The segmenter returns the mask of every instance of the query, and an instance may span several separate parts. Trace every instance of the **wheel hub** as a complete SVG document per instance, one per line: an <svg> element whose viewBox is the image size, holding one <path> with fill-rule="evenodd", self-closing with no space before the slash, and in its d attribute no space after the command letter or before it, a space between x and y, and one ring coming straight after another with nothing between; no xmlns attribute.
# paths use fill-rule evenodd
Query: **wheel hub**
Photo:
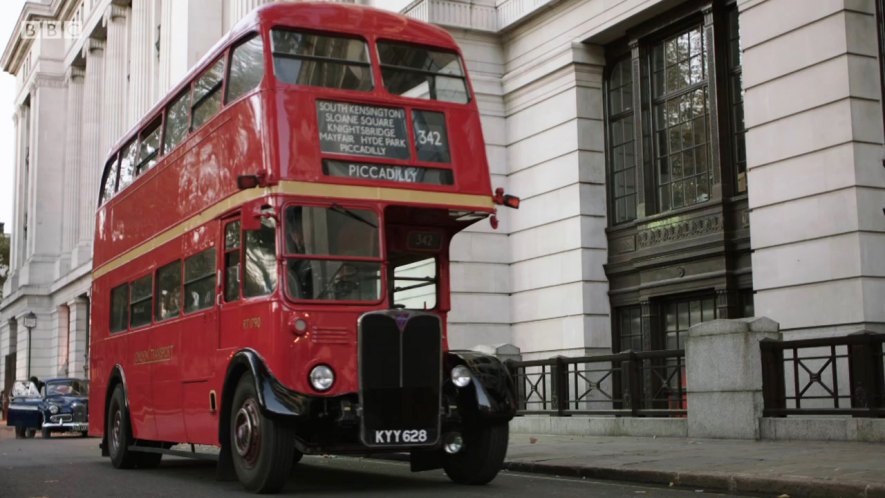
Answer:
<svg viewBox="0 0 885 498"><path fill-rule="evenodd" d="M112 446L115 450L119 449L121 439L122 425L122 420L121 411L117 410L114 414L113 423L113 429L111 435L111 442Z"/></svg>
<svg viewBox="0 0 885 498"><path fill-rule="evenodd" d="M247 464L251 465L255 463L257 459L261 445L261 436L260 417L257 405L254 399L250 398L245 401L237 412L234 423L234 443L237 453Z"/></svg>

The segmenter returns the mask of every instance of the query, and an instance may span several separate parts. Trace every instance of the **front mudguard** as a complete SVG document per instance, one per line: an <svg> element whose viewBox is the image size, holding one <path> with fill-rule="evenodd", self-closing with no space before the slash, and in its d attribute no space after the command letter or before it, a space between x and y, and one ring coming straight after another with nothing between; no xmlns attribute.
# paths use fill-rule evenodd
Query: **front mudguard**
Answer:
<svg viewBox="0 0 885 498"><path fill-rule="evenodd" d="M454 397L460 415L465 422L476 420L509 421L515 416L517 408L517 398L514 384L506 366L496 357L473 351L447 351L444 361L445 369L443 373L444 393ZM450 378L450 372L456 365L464 365L469 369L472 377L471 383L463 388L455 387Z"/></svg>

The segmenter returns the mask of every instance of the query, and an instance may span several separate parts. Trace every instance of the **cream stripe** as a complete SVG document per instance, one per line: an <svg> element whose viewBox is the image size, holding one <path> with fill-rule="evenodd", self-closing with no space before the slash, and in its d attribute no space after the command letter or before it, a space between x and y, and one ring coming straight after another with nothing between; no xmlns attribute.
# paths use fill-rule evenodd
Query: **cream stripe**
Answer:
<svg viewBox="0 0 885 498"><path fill-rule="evenodd" d="M347 199L364 199L394 202L442 205L448 207L487 210L493 209L493 202L491 196L464 194L456 194L388 188L289 181L282 181L276 186L263 189L252 189L241 191L211 206L200 213L171 228L166 230L155 237L109 261L93 271L93 279L97 279L144 255L219 216L223 213L237 206L268 195L277 194L298 195L314 197L329 197Z"/></svg>

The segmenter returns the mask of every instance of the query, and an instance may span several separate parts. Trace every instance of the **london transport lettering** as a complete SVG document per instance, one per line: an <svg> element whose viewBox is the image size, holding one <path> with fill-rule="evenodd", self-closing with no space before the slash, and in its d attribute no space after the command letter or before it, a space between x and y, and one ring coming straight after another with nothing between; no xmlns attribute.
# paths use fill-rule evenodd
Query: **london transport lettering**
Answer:
<svg viewBox="0 0 885 498"><path fill-rule="evenodd" d="M395 159L409 159L410 155L406 130L405 109L380 107L329 101L317 101L320 145L323 152L380 157Z"/></svg>

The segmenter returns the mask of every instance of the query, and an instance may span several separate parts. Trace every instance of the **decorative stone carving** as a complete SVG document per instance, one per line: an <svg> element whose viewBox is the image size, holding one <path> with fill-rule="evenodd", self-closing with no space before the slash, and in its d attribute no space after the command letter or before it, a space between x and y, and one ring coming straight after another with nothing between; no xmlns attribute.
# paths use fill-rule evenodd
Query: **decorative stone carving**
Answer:
<svg viewBox="0 0 885 498"><path fill-rule="evenodd" d="M612 240L610 250L612 253L619 254L636 251L636 246L635 237L632 235L616 239Z"/></svg>
<svg viewBox="0 0 885 498"><path fill-rule="evenodd" d="M724 231L721 214L714 214L696 218L681 219L665 224L648 228L640 231L637 236L638 249L643 249L693 238L709 234Z"/></svg>

